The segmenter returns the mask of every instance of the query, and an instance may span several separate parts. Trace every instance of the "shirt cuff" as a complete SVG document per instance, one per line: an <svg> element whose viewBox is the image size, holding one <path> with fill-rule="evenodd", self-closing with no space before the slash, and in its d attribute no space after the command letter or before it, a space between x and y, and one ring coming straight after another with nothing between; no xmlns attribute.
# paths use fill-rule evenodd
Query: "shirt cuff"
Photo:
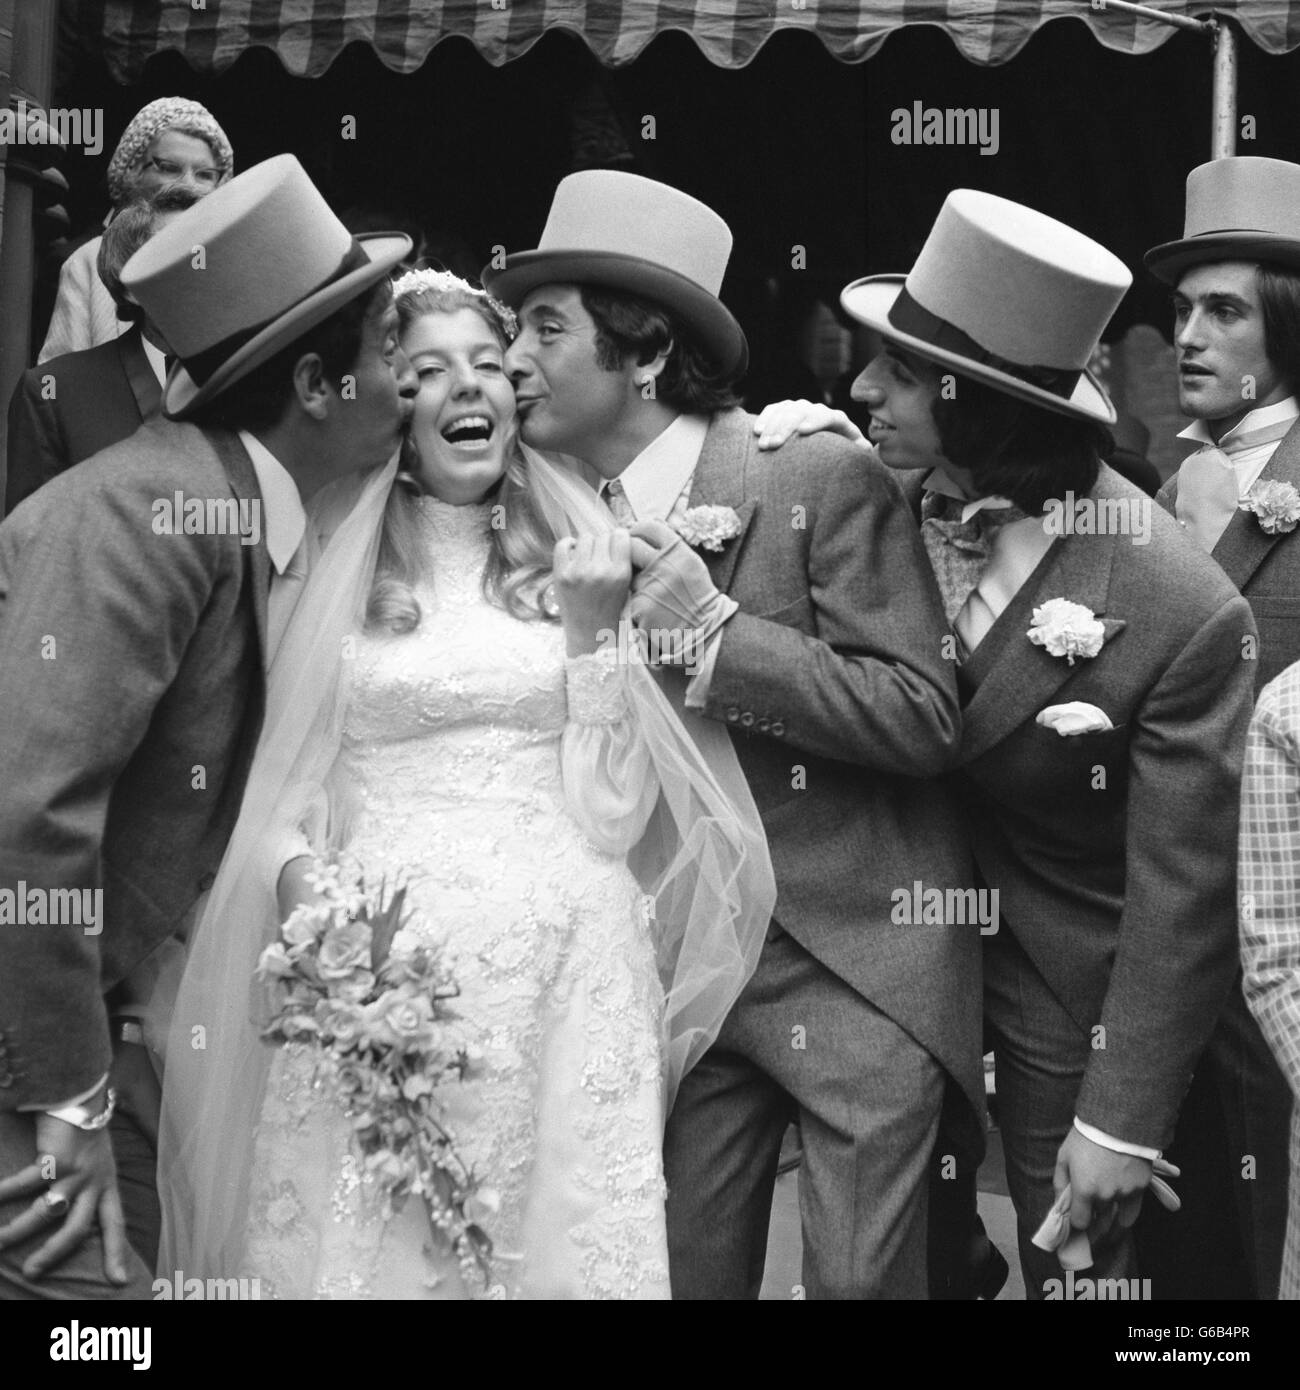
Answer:
<svg viewBox="0 0 1300 1390"><path fill-rule="evenodd" d="M707 640L695 666L695 674L688 679L685 688L684 704L686 708L703 710L707 703L711 682L723 633L725 629L725 624Z"/></svg>
<svg viewBox="0 0 1300 1390"><path fill-rule="evenodd" d="M109 1073L105 1072L93 1086L78 1095L51 1105L39 1105L27 1107L19 1107L19 1111L28 1111L38 1113L47 1113L72 1106L84 1105L104 1086L108 1079Z"/></svg>
<svg viewBox="0 0 1300 1390"><path fill-rule="evenodd" d="M1074 1128L1084 1137L1096 1144L1114 1152L1138 1157L1154 1162L1159 1156L1159 1150L1117 1139L1083 1122L1076 1116L1073 1122Z"/></svg>

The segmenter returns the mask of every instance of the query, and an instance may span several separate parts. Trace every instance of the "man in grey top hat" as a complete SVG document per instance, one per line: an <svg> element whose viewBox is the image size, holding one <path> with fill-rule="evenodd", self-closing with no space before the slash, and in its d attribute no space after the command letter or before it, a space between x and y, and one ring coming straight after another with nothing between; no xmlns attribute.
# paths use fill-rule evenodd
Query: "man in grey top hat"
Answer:
<svg viewBox="0 0 1300 1390"><path fill-rule="evenodd" d="M398 446L416 379L398 346L387 273L410 249L406 236L350 237L293 157L281 155L231 181L158 232L124 267L121 278L180 358L167 380L162 419L50 481L0 525L0 891L0 1297L148 1298L149 1271L125 1240L109 1132L118 1031L112 1030L104 996L177 928L211 880L231 831L263 715L264 665L294 594L284 580L304 539L303 501L334 477L383 464Z"/></svg>
<svg viewBox="0 0 1300 1390"><path fill-rule="evenodd" d="M1180 407L1194 422L1179 436L1198 445L1158 496L1196 542L1211 554L1250 603L1260 632L1255 664L1257 693L1300 656L1300 335L1300 165L1264 158L1234 156L1198 166L1188 177L1184 236L1147 252L1146 265L1172 289ZM1171 1297L1273 1298L1279 1281L1288 1178L1287 1140L1292 1104L1290 1090L1244 1001L1238 978L1193 1083L1170 1154L1183 1168L1184 1211L1175 1219L1157 1212L1143 1218L1143 1258Z"/></svg>
<svg viewBox="0 0 1300 1390"><path fill-rule="evenodd" d="M734 407L733 387L747 360L743 332L717 296L732 243L723 219L682 192L631 174L591 170L560 183L539 247L484 270L487 288L519 310L521 333L507 354L526 443L576 456L596 477L610 511L634 536L634 615L666 669L665 688L729 730L769 838L779 900L758 967L708 1053L684 1079L664 1138L671 1276L677 1298L757 1298L763 1275L769 1213L782 1135L794 1117L802 1124L804 1288L809 1297L924 1297L926 1289L926 1173L949 1077L954 1130L975 1160L982 1149L977 927L902 922L897 903L918 884L963 889L973 881L954 806L933 776L947 766L958 734L951 663L942 658L943 617L916 530L887 471L830 437L798 441L775 457L759 453L750 417Z"/></svg>

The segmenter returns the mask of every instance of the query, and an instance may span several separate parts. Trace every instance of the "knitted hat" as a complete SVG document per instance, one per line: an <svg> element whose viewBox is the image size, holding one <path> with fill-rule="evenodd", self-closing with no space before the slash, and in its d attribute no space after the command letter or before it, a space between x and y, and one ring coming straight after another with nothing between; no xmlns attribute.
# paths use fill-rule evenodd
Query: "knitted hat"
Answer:
<svg viewBox="0 0 1300 1390"><path fill-rule="evenodd" d="M223 183L234 171L233 150L224 131L207 109L197 102L180 96L156 99L140 110L128 125L117 145L107 170L108 189L113 206L118 206L131 196L131 183L142 167L154 140L163 133L172 130L204 140L212 149L215 163L223 170Z"/></svg>

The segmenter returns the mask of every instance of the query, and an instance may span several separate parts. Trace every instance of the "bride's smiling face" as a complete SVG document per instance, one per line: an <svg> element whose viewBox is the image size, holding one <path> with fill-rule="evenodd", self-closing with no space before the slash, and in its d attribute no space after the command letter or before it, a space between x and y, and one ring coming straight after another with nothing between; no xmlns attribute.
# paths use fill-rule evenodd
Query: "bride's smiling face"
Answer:
<svg viewBox="0 0 1300 1390"><path fill-rule="evenodd" d="M516 412L513 389L503 370L504 348L483 317L472 309L427 313L414 320L402 335L402 347L420 379L409 435L418 458L415 474L425 491L445 502L463 505L481 500L503 475Z"/></svg>

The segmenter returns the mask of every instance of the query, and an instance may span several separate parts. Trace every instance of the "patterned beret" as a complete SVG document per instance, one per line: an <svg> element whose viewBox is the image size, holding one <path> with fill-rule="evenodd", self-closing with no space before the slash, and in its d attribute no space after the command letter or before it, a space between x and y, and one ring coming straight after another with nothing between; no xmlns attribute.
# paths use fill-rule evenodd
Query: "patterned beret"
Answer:
<svg viewBox="0 0 1300 1390"><path fill-rule="evenodd" d="M197 102L182 97L169 97L156 100L143 107L130 122L118 143L107 170L107 182L112 203L116 208L132 196L134 179L141 169L155 139L162 133L172 130L204 140L213 151L214 161L223 171L222 183L232 175L234 166L233 150L224 131L207 109Z"/></svg>

